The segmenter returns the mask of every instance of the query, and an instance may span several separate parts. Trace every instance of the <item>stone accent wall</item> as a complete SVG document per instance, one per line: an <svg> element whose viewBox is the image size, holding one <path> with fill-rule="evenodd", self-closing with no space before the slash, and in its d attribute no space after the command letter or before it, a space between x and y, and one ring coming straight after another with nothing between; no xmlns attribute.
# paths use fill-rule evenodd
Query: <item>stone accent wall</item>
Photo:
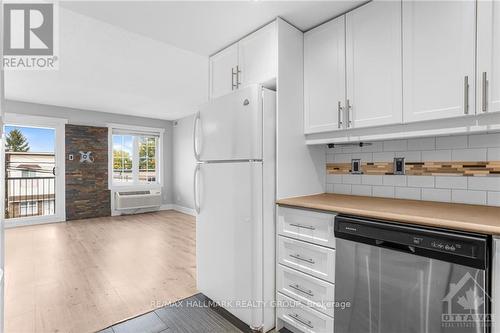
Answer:
<svg viewBox="0 0 500 333"><path fill-rule="evenodd" d="M108 128L72 125L66 125L66 132L65 136L66 144L66 154L65 158L66 164L66 219L71 220L107 216L111 216L110 192L108 188ZM80 151L86 152L91 151L94 162L92 163L84 162L80 163ZM73 160L68 159L70 155L73 155Z"/></svg>

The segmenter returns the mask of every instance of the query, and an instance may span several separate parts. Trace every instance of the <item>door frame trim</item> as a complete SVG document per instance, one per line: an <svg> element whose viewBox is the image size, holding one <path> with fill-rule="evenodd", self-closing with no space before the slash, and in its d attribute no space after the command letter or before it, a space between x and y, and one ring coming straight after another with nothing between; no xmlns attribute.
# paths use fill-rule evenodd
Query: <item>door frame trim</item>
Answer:
<svg viewBox="0 0 500 333"><path fill-rule="evenodd" d="M4 223L5 228L20 226L33 225L47 223L62 222L66 221L65 183L65 126L68 122L67 119L11 113L6 113L3 126L11 125L23 127L28 127L51 128L55 130L55 136L56 140L54 154L55 152L56 182L55 193L56 207L55 214L48 216L26 217L10 219Z"/></svg>

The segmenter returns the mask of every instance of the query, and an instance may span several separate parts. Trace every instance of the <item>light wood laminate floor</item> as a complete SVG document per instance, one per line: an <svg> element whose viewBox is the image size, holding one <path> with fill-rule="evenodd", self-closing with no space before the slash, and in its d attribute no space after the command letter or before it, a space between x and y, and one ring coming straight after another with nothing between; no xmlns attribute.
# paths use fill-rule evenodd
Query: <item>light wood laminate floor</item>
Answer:
<svg viewBox="0 0 500 333"><path fill-rule="evenodd" d="M8 229L5 233L5 333L46 332L94 332L120 321L155 309L163 305L196 294L195 239L195 218L172 210L147 214L93 219Z"/></svg>

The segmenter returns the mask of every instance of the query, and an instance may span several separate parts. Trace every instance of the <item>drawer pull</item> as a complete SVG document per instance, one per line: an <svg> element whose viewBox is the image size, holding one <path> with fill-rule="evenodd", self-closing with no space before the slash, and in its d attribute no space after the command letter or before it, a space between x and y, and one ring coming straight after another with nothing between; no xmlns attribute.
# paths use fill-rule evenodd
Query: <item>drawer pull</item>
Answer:
<svg viewBox="0 0 500 333"><path fill-rule="evenodd" d="M296 290L309 296L313 297L314 295L311 290L308 290L304 289L297 284L293 285L294 284L291 284L288 286Z"/></svg>
<svg viewBox="0 0 500 333"><path fill-rule="evenodd" d="M312 329L314 328L311 321L301 318L298 314L294 313L296 314L289 314L290 317L296 321Z"/></svg>
<svg viewBox="0 0 500 333"><path fill-rule="evenodd" d="M315 230L315 227L310 226L306 225L298 224L289 224L292 226L305 229L311 230Z"/></svg>
<svg viewBox="0 0 500 333"><path fill-rule="evenodd" d="M307 258L303 258L298 254L292 255L294 254L290 254L290 257L306 262L313 264L315 264L315 261L313 259Z"/></svg>

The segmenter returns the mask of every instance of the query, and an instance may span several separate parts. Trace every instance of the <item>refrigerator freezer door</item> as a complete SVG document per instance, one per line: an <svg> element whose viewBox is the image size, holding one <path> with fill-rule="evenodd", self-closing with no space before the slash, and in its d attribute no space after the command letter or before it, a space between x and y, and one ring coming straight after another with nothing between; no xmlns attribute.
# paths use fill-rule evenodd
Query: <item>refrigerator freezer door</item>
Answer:
<svg viewBox="0 0 500 333"><path fill-rule="evenodd" d="M261 301L263 297L262 262L262 162L236 162L234 163L215 163L201 164L199 168L197 186L200 212L197 217L196 237L197 277L198 290L225 308L248 325L259 328L263 322L262 308L251 306L250 301Z"/></svg>
<svg viewBox="0 0 500 333"><path fill-rule="evenodd" d="M213 100L201 107L195 128L195 154L200 161L258 160L262 159L262 107L261 86L253 85Z"/></svg>

